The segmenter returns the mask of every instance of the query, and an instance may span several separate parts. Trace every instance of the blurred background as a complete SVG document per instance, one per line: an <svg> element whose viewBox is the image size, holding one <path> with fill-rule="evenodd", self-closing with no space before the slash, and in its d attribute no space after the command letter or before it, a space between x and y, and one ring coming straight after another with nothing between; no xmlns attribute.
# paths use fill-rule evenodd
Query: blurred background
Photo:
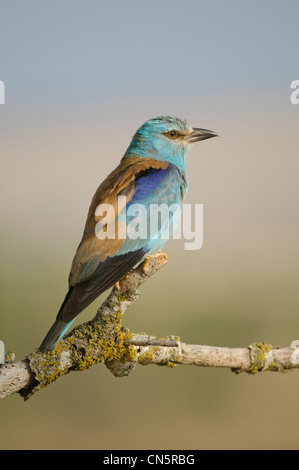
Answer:
<svg viewBox="0 0 299 470"><path fill-rule="evenodd" d="M298 78L298 26L299 4L294 0L208 1L194 0L184 3L174 0L129 1L67 0L2 0L0 10L0 78L5 83L6 103L0 106L1 190L1 305L0 336L7 350L15 351L18 361L37 347L52 324L66 292L69 268L82 233L89 204L98 185L118 163L137 128L147 119L165 114L186 118L190 125L215 130L221 137L195 145L187 160L190 188L186 202L204 206L204 244L200 251L184 251L184 240L171 240L166 247L169 263L143 286L140 300L126 312L124 324L134 332L144 331L154 335L178 334L184 342L243 348L256 341L266 341L276 346L288 346L299 337L299 249L298 161L299 149L299 106L292 105L290 83ZM6 449L299 449L299 413L298 398L299 372L236 376L229 371L181 366L173 369L139 365L129 377L116 380L103 365L81 373L71 373L24 403L17 394L0 403L0 447ZM80 315L78 324L92 318L104 295Z"/></svg>

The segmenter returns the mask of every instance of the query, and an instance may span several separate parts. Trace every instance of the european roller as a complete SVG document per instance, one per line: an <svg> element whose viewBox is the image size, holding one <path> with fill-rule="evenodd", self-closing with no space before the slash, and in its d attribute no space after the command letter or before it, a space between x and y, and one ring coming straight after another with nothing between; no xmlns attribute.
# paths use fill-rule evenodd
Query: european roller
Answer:
<svg viewBox="0 0 299 470"><path fill-rule="evenodd" d="M145 208L140 217L148 218L151 205L165 204L169 206L183 203L188 187L186 164L186 155L195 142L215 137L216 133L209 130L190 127L185 120L174 117L163 116L146 121L136 132L120 163L98 188L92 200L88 213L82 239L74 256L69 276L69 289L59 311L56 319L39 348L40 352L52 349L61 338L77 316L81 312L102 293L113 286L133 268L145 259L160 251L167 240L163 234L168 227L162 225L174 223L171 216L166 222L157 223L156 233L149 233L148 229L144 237L131 237L126 231L128 224L126 213L136 204ZM115 237L102 236L110 221L115 229ZM99 207L109 207L113 210L107 210L104 218L99 215Z"/></svg>

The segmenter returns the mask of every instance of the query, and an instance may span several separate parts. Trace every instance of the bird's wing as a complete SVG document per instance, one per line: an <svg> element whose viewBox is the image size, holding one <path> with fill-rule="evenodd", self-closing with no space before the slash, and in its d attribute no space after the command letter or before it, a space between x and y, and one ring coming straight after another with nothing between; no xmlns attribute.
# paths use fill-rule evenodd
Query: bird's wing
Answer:
<svg viewBox="0 0 299 470"><path fill-rule="evenodd" d="M126 240L119 238L112 239L110 238L99 239L96 235L96 226L101 223L100 217L96 215L96 211L97 207L103 204L110 204L115 210L106 214L106 223L115 222L115 229L116 234L120 228L118 218L119 212L122 208L118 203L118 196L126 196L127 205L133 198L136 191L138 179L147 172L153 170L166 170L169 164L151 159L136 157L127 157L121 161L119 165L104 181L97 190L92 200L89 210L82 239L74 258L71 269L69 279L70 286L86 281L92 277L99 266L105 263L108 258L117 254L120 249L124 255L129 252L126 246ZM109 277L110 271L106 263L105 268L107 278ZM136 252L136 245L131 249ZM125 264L125 257L122 263L120 264Z"/></svg>
<svg viewBox="0 0 299 470"><path fill-rule="evenodd" d="M95 233L95 228L97 221L95 210L100 203L111 203L116 209L115 214L116 222L120 222L120 216L123 212L119 214L116 201L118 195L127 195L127 206L131 203L141 203L148 207L152 203L171 202L180 198L180 175L175 166L153 160L130 157L130 161L124 161L103 183L97 191L89 211L82 241L77 250L72 266L69 279L70 288L58 314L57 318L61 319L65 322L69 322L83 310L102 293L111 287L124 276L150 252L157 240L137 238L135 241L129 238L115 240L107 238L100 240Z"/></svg>
<svg viewBox="0 0 299 470"><path fill-rule="evenodd" d="M170 164L166 169L151 169L144 173L137 178L135 191L133 196L126 206L126 212L121 212L118 218L120 224L126 218L127 232L127 238L124 244L120 246L116 254L118 256L132 250L142 249L146 253L158 251L156 246L160 245L159 240L163 237L162 245L165 243L168 237L165 230L169 228L168 235L171 235L173 221L181 202L181 174L177 168Z"/></svg>

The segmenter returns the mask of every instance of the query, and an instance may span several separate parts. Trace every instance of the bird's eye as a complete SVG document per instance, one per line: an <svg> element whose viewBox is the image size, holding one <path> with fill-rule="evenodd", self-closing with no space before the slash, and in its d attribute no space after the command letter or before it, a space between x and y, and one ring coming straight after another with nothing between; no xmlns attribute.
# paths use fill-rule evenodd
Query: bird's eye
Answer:
<svg viewBox="0 0 299 470"><path fill-rule="evenodd" d="M171 139L174 139L178 137L179 135L178 131L174 130L170 130L172 131L167 132L165 135Z"/></svg>

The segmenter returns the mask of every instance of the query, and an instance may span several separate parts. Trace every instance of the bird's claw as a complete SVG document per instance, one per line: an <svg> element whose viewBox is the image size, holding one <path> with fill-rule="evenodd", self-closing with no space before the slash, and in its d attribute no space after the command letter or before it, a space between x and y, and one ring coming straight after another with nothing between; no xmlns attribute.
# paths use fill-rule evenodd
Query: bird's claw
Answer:
<svg viewBox="0 0 299 470"><path fill-rule="evenodd" d="M167 262L168 258L167 254L164 253L160 251L157 252L157 253L150 255L148 255L143 264L142 268L144 273L147 274L151 269L153 259L156 263L160 265L164 265Z"/></svg>

